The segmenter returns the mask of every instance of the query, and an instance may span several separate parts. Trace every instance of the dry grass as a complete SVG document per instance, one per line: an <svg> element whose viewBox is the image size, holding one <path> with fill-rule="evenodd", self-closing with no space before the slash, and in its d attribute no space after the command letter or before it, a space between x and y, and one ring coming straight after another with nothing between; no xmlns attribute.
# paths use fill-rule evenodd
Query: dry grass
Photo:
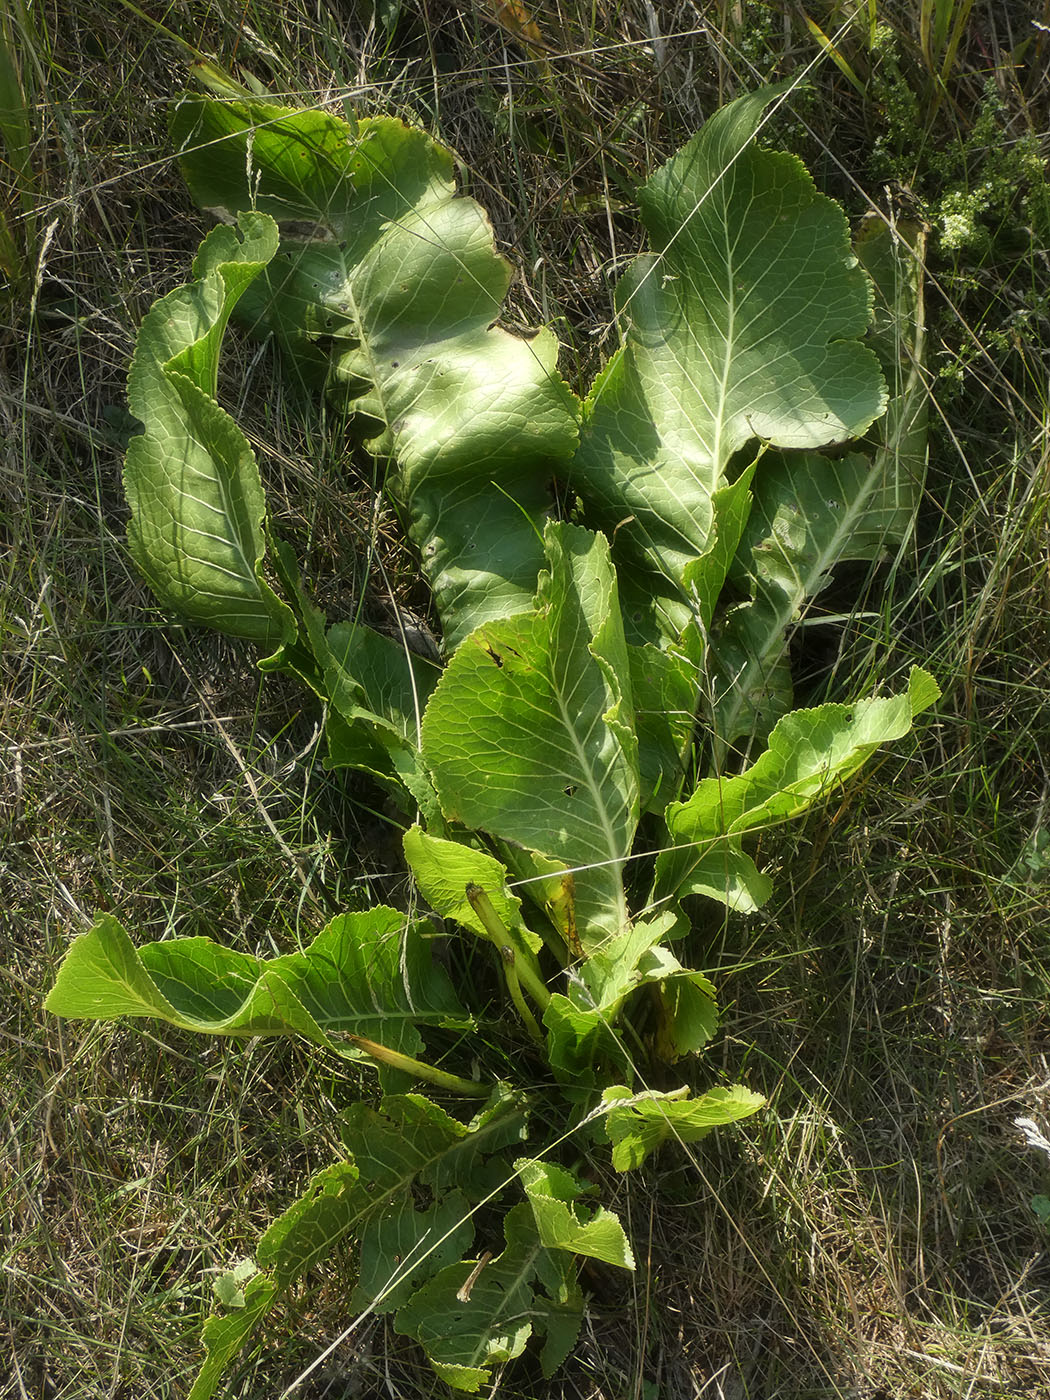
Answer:
<svg viewBox="0 0 1050 1400"><path fill-rule="evenodd" d="M1003 156L969 141L990 77L1004 104L1003 142L1046 141L1049 41L1028 6L975 5L946 78L922 48L907 6L878 5L915 110L902 126L891 63L845 4L809 8L847 67L835 64L791 7L603 0L535 6L541 49L508 32L512 6L405 0L392 37L367 5L174 0L161 28L134 9L97 0L77 7L7 1L1 31L21 77L22 110L2 98L9 292L0 292L0 513L4 589L0 604L0 985L3 1400L127 1400L186 1395L210 1271L250 1252L259 1229L328 1155L335 1112L362 1089L342 1071L291 1046L204 1047L179 1034L54 1022L40 1008L63 948L93 910L112 907L140 937L210 931L250 951L291 948L335 907L365 903L400 867L375 797L321 771L313 712L298 691L259 678L242 648L166 623L131 569L123 546L123 381L137 323L152 299L182 279L206 221L190 206L168 157L164 123L193 49L296 98L400 112L436 130L463 158L463 177L521 270L512 313L559 326L569 375L583 383L609 343L612 286L640 242L630 190L722 101L754 81L809 70L810 86L778 133L850 209L934 218L952 182L982 183ZM577 1357L555 1383L519 1367L498 1388L502 1397L943 1400L1050 1392L1047 1235L1028 1204L1050 1171L1012 1124L1022 1114L1050 1124L1050 920L1046 917L1050 655L1047 251L1023 189L985 215L989 247L952 253L932 228L929 290L934 427L929 492L911 555L872 635L852 631L838 673L889 679L921 659L947 690L938 718L849 797L765 851L782 895L760 918L697 928L728 1008L716 1057L772 1100L761 1121L610 1187L645 1265L628 1288L596 1293ZM400 596L417 601L410 557L339 436L304 424L249 349L231 372L263 460L274 510L333 608L375 585L362 561L377 548ZM230 1394L273 1397L345 1326L345 1280L334 1274L289 1313ZM419 1354L381 1327L343 1346L305 1395L365 1397L429 1394L436 1388Z"/></svg>

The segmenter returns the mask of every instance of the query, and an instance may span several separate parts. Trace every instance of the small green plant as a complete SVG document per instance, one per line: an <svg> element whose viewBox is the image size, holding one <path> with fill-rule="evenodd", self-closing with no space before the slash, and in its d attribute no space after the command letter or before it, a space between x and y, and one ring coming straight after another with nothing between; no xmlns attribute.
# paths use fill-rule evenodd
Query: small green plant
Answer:
<svg viewBox="0 0 1050 1400"><path fill-rule="evenodd" d="M66 1017L151 1017L213 1036L293 1035L378 1068L382 1098L344 1115L344 1151L264 1233L255 1256L220 1278L192 1400L207 1398L276 1298L334 1250L357 1246L356 1309L390 1315L452 1387L475 1393L534 1336L547 1375L571 1352L584 1310L577 1260L634 1268L626 1233L578 1171L581 1154L608 1152L616 1172L638 1167L668 1139L689 1143L760 1108L763 1098L741 1085L663 1089L670 1067L701 1050L717 1029L716 988L681 959L690 895L748 912L767 900L771 885L747 849L750 838L822 802L938 697L934 681L916 668L904 694L792 711L788 642L802 610L841 560L876 560L901 545L911 526L925 449L917 272L879 231L850 244L844 217L794 158L756 145L762 114L784 89L768 88L728 105L639 192L652 253L637 259L618 289L622 343L581 404L559 376L553 335L514 336L497 323L510 277L479 206L455 193L451 154L421 132L386 117L354 123L262 102L186 98L173 125L192 194L227 220L204 239L189 283L160 300L144 319L131 368L128 402L143 426L126 456L131 552L161 602L182 616L258 643L264 669L295 673L325 705L328 764L370 773L404 812L404 854L422 902L488 948L522 1045L520 1081L474 1071L470 1037L494 1015L431 956L439 935L429 919L382 907L336 916L305 950L264 960L200 937L138 945L109 913L72 944L46 1005ZM268 522L260 473L246 436L216 399L220 345L232 314L281 345L286 366L355 414L368 448L391 464L388 484L428 580L444 638L442 665L355 621L326 621Z"/></svg>

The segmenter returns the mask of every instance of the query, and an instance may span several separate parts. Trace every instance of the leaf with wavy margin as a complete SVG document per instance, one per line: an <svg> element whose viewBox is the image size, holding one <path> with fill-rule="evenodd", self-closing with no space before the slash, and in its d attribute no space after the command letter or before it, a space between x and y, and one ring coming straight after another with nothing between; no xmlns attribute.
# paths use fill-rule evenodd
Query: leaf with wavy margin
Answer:
<svg viewBox="0 0 1050 1400"><path fill-rule="evenodd" d="M540 1358L544 1374L549 1377L569 1352L582 1320L583 1306L573 1258L562 1250L550 1250L542 1243L529 1205L513 1206L504 1219L506 1247L496 1259L463 1261L444 1270L421 1288L395 1318L397 1330L420 1341L439 1376L454 1388L473 1394L492 1379L492 1369L521 1354L533 1333L546 1334L547 1341Z"/></svg>
<svg viewBox="0 0 1050 1400"><path fill-rule="evenodd" d="M400 912L380 906L367 911L336 916L303 952L265 960L198 937L155 942L137 949L121 924L109 914L99 915L92 929L73 940L44 1008L59 1016L109 1021L123 1016L154 1017L186 1030L228 1036L296 1034L355 1058L360 1053L339 1042L340 1032L358 1035L412 1056L424 1046L418 1026L463 1028L472 1023L456 998L446 972L432 961L423 925L407 922ZM384 1070L384 1083L394 1083Z"/></svg>
<svg viewBox="0 0 1050 1400"><path fill-rule="evenodd" d="M874 429L871 447L834 460L813 454L767 454L758 466L754 483L754 507L729 577L751 600L728 611L713 648L716 702L713 717L716 756L723 761L727 748L743 736L764 739L778 719L792 707L792 686L786 648L808 602L825 588L838 564L857 561L877 563L898 554L910 536L925 476L928 394L923 375L924 331L920 234L915 251L879 220L858 237L855 250L875 284L875 312L870 337L892 391L887 412Z"/></svg>
<svg viewBox="0 0 1050 1400"><path fill-rule="evenodd" d="M471 1246L474 1234L472 1204L485 1199L508 1174L507 1163L491 1156L524 1137L524 1111L514 1097L497 1093L468 1125L460 1122L420 1095L387 1095L378 1109L358 1102L345 1115L341 1135L354 1158L333 1164L314 1175L300 1197L273 1221L258 1243L257 1261L264 1270L247 1284L245 1309L207 1319L203 1334L207 1355L191 1394L191 1400L210 1400L223 1373L277 1297L340 1250L356 1242L360 1253L359 1283L352 1305L385 1313L403 1305L418 1288ZM427 1208L416 1209L415 1193L442 1187L446 1194Z"/></svg>
<svg viewBox="0 0 1050 1400"><path fill-rule="evenodd" d="M386 116L350 124L326 112L293 110L262 101L225 102L187 97L177 109L172 126L190 191L201 205L231 213L258 207L282 224L281 249L249 304L259 329L271 330L314 378L325 366L321 341L334 347L327 368L329 382L351 408L375 424L372 450L396 458L395 485L451 650L477 624L527 607L543 562L542 522L550 506L548 482L567 467L577 440L576 401L556 371L557 341L546 328L526 340L495 325L510 282L510 266L495 252L490 222L476 201L455 194L452 155L423 132Z"/></svg>
<svg viewBox="0 0 1050 1400"><path fill-rule="evenodd" d="M688 1145L703 1139L713 1128L740 1120L757 1112L767 1102L763 1096L738 1085L711 1089L696 1099L690 1098L687 1090L666 1094L651 1091L635 1094L624 1086L611 1087L603 1093L603 1102L609 1107L604 1126L613 1145L612 1160L615 1170L622 1172L641 1166L650 1154L665 1142L672 1139Z"/></svg>
<svg viewBox="0 0 1050 1400"><path fill-rule="evenodd" d="M580 445L571 477L600 528L616 532L616 557L625 581L624 611L642 638L677 637L694 613L682 590L684 569L713 547L714 496L724 485L732 456L755 439L797 450L843 441L862 433L885 408L885 391L874 352L859 343L871 315L871 286L852 253L842 208L820 193L796 156L761 150L755 140L765 110L789 89L785 83L740 98L710 117L701 131L639 190L639 201L654 253L635 260L616 293L625 342L596 381L586 402Z"/></svg>
<svg viewBox="0 0 1050 1400"><path fill-rule="evenodd" d="M738 909L755 909L769 896L769 880L760 874L740 844L748 833L790 820L825 798L863 765L876 749L909 733L914 717L936 702L941 692L931 676L914 666L906 693L893 697L862 700L852 706L832 704L796 711L781 719L770 736L768 749L740 775L702 779L687 801L670 806L665 813L670 846L657 859L655 886L656 898L679 897L687 893L705 894Z"/></svg>
<svg viewBox="0 0 1050 1400"><path fill-rule="evenodd" d="M597 1189L592 1185L584 1185L570 1172L552 1163L522 1158L514 1164L528 1197L540 1239L547 1249L557 1249L597 1259L606 1264L631 1270L635 1267L634 1257L619 1219L604 1207L598 1205L587 1219L581 1218L577 1201Z"/></svg>
<svg viewBox="0 0 1050 1400"><path fill-rule="evenodd" d="M236 304L274 256L278 241L276 225L267 216L247 211L239 219L239 232L230 227L215 228L202 243L193 266L194 281L169 293L150 309L140 328L129 374L128 398L131 411L141 422L144 430L130 440L124 470L125 489L131 509L129 544L133 558L161 602L193 621L273 647L296 636L293 612L276 596L263 577L265 503L257 463L246 437L216 401L218 358L227 324Z"/></svg>

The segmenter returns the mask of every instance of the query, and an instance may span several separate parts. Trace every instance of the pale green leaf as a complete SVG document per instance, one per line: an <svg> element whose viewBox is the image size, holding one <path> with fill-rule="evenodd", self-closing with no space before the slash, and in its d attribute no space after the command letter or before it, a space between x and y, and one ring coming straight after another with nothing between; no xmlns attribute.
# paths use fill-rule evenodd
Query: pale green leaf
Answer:
<svg viewBox="0 0 1050 1400"><path fill-rule="evenodd" d="M140 328L128 381L128 406L144 427L129 443L123 479L132 513L128 536L132 555L161 602L194 621L273 647L295 636L294 616L272 591L263 577L265 503L256 460L246 437L215 400L218 358L226 326L235 304L275 254L278 230L268 217L246 211L235 228L215 228L203 242L194 265L195 281L168 294L152 307Z"/></svg>
<svg viewBox="0 0 1050 1400"><path fill-rule="evenodd" d="M628 1072L629 1060L623 1047L613 1031L609 1015L597 1008L587 994L585 985L581 980L572 989L572 998L559 993L553 994L543 1014L543 1025L547 1032L547 1058L566 1098L584 1103L598 1080L598 1073L604 1064L616 1066L618 1073Z"/></svg>
<svg viewBox="0 0 1050 1400"><path fill-rule="evenodd" d="M599 1204L587 1219L582 1219L577 1206L578 1199L595 1188L579 1183L572 1173L552 1163L522 1158L514 1163L529 1200L539 1236L545 1247L588 1256L607 1264L632 1270L635 1266L634 1257L620 1221L616 1216Z"/></svg>
<svg viewBox="0 0 1050 1400"><path fill-rule="evenodd" d="M228 1309L242 1308L246 1305L245 1286L258 1272L258 1267L252 1259L242 1261L220 1274L213 1284L213 1292L218 1302Z"/></svg>
<svg viewBox="0 0 1050 1400"><path fill-rule="evenodd" d="M542 941L523 925L521 913L521 901L507 888L507 869L492 856L464 844L430 836L417 825L404 835L403 842L406 859L422 894L432 908L441 916L452 919L482 938L487 937L484 925L466 895L467 885L476 884L487 894L497 916L511 935L508 940L512 945L518 940L533 952L538 951Z"/></svg>
<svg viewBox="0 0 1050 1400"><path fill-rule="evenodd" d="M370 1197L361 1181L359 1169L353 1161L334 1163L315 1175L302 1195L272 1222L261 1238L257 1248L257 1260L270 1274L278 1288L284 1289L329 1256L341 1241L354 1232L373 1207Z"/></svg>
<svg viewBox="0 0 1050 1400"><path fill-rule="evenodd" d="M648 979L659 984L661 1020L655 1038L658 1055L662 1062L670 1064L683 1056L696 1053L712 1039L718 1027L718 1012L715 989L703 973L679 966L663 976L645 968Z"/></svg>
<svg viewBox="0 0 1050 1400"><path fill-rule="evenodd" d="M123 1016L152 1016L193 1032L235 1036L298 1033L317 1043L346 1051L337 1040L342 1031L362 1036L411 1055L423 1046L418 1026L463 1026L470 1023L457 1001L444 970L432 962L423 931L395 910L379 907L365 912L336 916L304 952L265 960L221 946L206 938L173 939L136 948L124 929L110 914L100 915L92 929L73 940L45 1006L57 1016L111 1020Z"/></svg>
<svg viewBox="0 0 1050 1400"><path fill-rule="evenodd" d="M627 917L621 870L631 847L639 812L637 742L633 727L629 660L618 607L616 584L605 539L564 522L547 526L546 547L551 567L541 578L534 611L480 627L464 642L445 671L423 719L423 751L446 817L559 861L574 872L576 917L584 950L624 927Z"/></svg>
<svg viewBox="0 0 1050 1400"><path fill-rule="evenodd" d="M712 1089L695 1099L675 1094L662 1094L651 1090L637 1095L620 1085L603 1092L603 1102L609 1106L605 1124L613 1147L612 1158L614 1169L623 1172L640 1166L652 1152L670 1138L686 1145L701 1140L715 1127L737 1121L751 1115L765 1104L764 1097L739 1086Z"/></svg>
<svg viewBox="0 0 1050 1400"><path fill-rule="evenodd" d="M688 877L677 889L679 895L687 893L711 898L738 912L750 913L762 907L773 891L772 881L757 868L752 858L736 844L719 840L709 847L696 847L689 841L684 851L666 852L658 859L658 875L663 879L667 869L688 868Z"/></svg>
<svg viewBox="0 0 1050 1400"><path fill-rule="evenodd" d="M677 918L677 911L665 910L652 919L636 921L617 936L600 945L580 967L577 974L589 997L583 1004L595 1007L610 1019L617 1014L628 994L642 983L643 978L638 963L653 946L671 933Z"/></svg>
<svg viewBox="0 0 1050 1400"><path fill-rule="evenodd" d="M724 484L732 455L756 439L795 450L842 442L863 432L885 409L885 394L876 356L859 342L871 314L870 284L850 250L847 223L839 206L819 193L797 157L761 150L755 140L765 109L787 89L781 84L740 98L723 109L638 192L642 213L654 252L635 261L617 290L617 306L626 341L590 391L572 480L600 527L616 534L616 555L633 584L624 614L642 614L641 635L676 637L693 612L681 589L685 567L710 549L715 494Z"/></svg>
<svg viewBox="0 0 1050 1400"><path fill-rule="evenodd" d="M497 1093L468 1124L463 1124L424 1097L414 1094L385 1096L379 1111L362 1103L355 1104L343 1115L342 1138L374 1190L388 1194L403 1189L414 1179L438 1193L456 1187L475 1203L493 1190L492 1164L484 1159L521 1140L525 1130L524 1105L514 1095ZM500 1181L506 1176L502 1162L494 1167Z"/></svg>
<svg viewBox="0 0 1050 1400"><path fill-rule="evenodd" d="M719 899L718 875L724 871L727 904L746 908L749 893L757 905L768 891L767 881L755 887L750 878L754 867L740 847L745 834L795 817L830 794L862 766L875 750L908 734L914 716L934 703L940 693L931 676L916 667L911 672L908 691L900 696L863 700L852 706L830 704L785 715L770 735L768 748L743 774L703 779L687 801L670 806L665 814L670 843L657 860L656 891L662 897L689 892L710 894Z"/></svg>
<svg viewBox="0 0 1050 1400"><path fill-rule="evenodd" d="M195 97L180 104L173 127L187 181L198 203L233 213L255 206L282 223L281 250L250 305L260 327L275 332L310 378L325 375L349 406L375 425L374 449L397 459L396 486L451 648L478 623L528 607L542 563L542 521L549 507L548 481L566 470L577 438L575 401L556 371L558 344L548 329L524 340L495 325L510 281L510 266L496 253L488 220L475 201L455 196L452 154L425 134L388 117L353 124L320 110L297 112L265 102L226 103ZM335 346L327 366L317 342L323 337Z"/></svg>
<svg viewBox="0 0 1050 1400"><path fill-rule="evenodd" d="M685 924L677 910L669 909L646 921L639 920L623 934L598 948L582 963L570 982L569 998L575 1010L572 1018L558 1007L547 1023L554 1051L556 1034L558 1053L568 1068L587 1044L588 1025L593 1036L598 1035L598 1023L612 1023L629 995L647 983L654 989L658 1018L653 1032L659 1056L668 1062L699 1049L712 1037L717 1025L716 991L706 975L683 966L662 941L682 934Z"/></svg>
<svg viewBox="0 0 1050 1400"><path fill-rule="evenodd" d="M717 702L712 719L718 756L743 736L766 737L775 722L791 708L791 682L786 653L794 629L803 621L806 605L823 591L839 563L894 561L910 536L925 474L928 393L922 371L924 342L921 265L878 219L857 239L857 254L875 284L875 314L869 340L877 354L890 387L889 405L868 450L833 460L813 454L767 454L759 465L754 484L755 505L731 574L737 588L750 599L729 612L714 647Z"/></svg>
<svg viewBox="0 0 1050 1400"><path fill-rule="evenodd" d="M682 586L697 621L704 634L710 629L723 586L733 564L748 522L752 506L751 486L757 465L757 461L741 472L735 481L716 490L711 497L712 519L705 550L685 565L682 572Z"/></svg>

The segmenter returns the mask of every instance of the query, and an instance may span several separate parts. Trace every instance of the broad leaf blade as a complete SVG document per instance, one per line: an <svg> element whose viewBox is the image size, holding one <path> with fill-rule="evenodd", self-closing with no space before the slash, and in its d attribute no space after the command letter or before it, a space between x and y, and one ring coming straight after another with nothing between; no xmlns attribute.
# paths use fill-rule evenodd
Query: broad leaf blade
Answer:
<svg viewBox="0 0 1050 1400"><path fill-rule="evenodd" d="M225 948L206 938L173 939L136 948L118 921L106 913L71 945L45 1006L55 1015L103 1020L147 1015L196 1032L235 1036L298 1033L319 1044L349 1052L338 1044L339 1033L351 1032L411 1055L423 1045L417 1026L464 1026L470 1023L453 994L446 973L432 962L423 932L395 910L380 907L366 912L336 916L304 952L266 960Z"/></svg>
<svg viewBox="0 0 1050 1400"><path fill-rule="evenodd" d="M405 855L419 889L432 908L440 915L454 920L484 940L488 937L486 929L466 894L468 885L477 885L486 893L498 918L511 935L511 943L517 938L532 952L538 951L542 941L524 926L521 914L521 902L507 887L507 869L492 856L461 843L431 836L415 825L403 837Z"/></svg>
<svg viewBox="0 0 1050 1400"><path fill-rule="evenodd" d="M440 668L431 661L410 651L404 643L358 623L337 623L327 632L325 652L325 671L332 703L349 721L361 715L371 720L381 719L413 748L418 748L421 719L428 700L440 676Z"/></svg>
<svg viewBox="0 0 1050 1400"><path fill-rule="evenodd" d="M272 647L295 636L294 617L263 579L265 501L255 457L243 433L215 400L218 356L227 322L238 300L271 259L277 247L277 227L265 216L248 212L240 220L240 238L233 228L216 228L204 240L194 265L195 281L168 294L151 309L141 326L129 375L129 408L142 422L144 431L130 442L123 474L132 514L128 539L133 557L161 602L190 619Z"/></svg>
<svg viewBox="0 0 1050 1400"><path fill-rule="evenodd" d="M681 593L683 570L711 547L713 503L733 454L755 438L788 448L809 448L846 440L864 431L885 408L885 393L875 355L858 341L870 320L870 284L851 253L844 214L834 202L820 194L796 157L760 150L754 141L764 111L784 86L744 96L714 115L695 138L650 180L638 196L655 254L638 259L618 288L617 302L626 342L594 385L588 403L572 481L609 532L616 528L617 557L636 575L625 615L641 614L640 635L676 637L692 612Z"/></svg>
<svg viewBox="0 0 1050 1400"><path fill-rule="evenodd" d="M385 117L351 126L328 113L293 111L270 104L186 99L173 123L188 183L198 202L233 213L255 206L284 224L281 250L251 308L259 327L274 331L312 378L325 370L317 339L331 336L336 349L329 366L330 387L377 428L374 450L396 457L400 470L395 484L451 647L482 621L519 611L529 604L543 560L542 522L549 505L548 480L568 466L577 438L575 401L556 371L557 342L547 330L525 341L494 325L511 279L508 264L495 253L490 225L475 201L455 196L452 155L421 132Z"/></svg>
<svg viewBox="0 0 1050 1400"><path fill-rule="evenodd" d="M430 1277L459 1260L472 1246L475 1231L469 1203L462 1193L454 1191L427 1207L417 1209L409 1196L377 1213L365 1226L362 1237L358 1287L353 1299L353 1308L370 1308L378 1314L392 1312L403 1306L417 1289Z"/></svg>
<svg viewBox="0 0 1050 1400"><path fill-rule="evenodd" d="M807 604L827 585L837 564L858 561L877 563L897 555L910 536L925 474L928 395L922 373L924 337L921 266L880 221L857 240L857 253L876 285L875 316L870 337L892 390L887 413L876 428L871 449L832 460L812 454L767 454L759 465L754 484L755 506L732 574L735 582L751 599L729 612L714 648L717 694L713 725L719 755L744 735L764 738L792 703L786 648Z"/></svg>
<svg viewBox="0 0 1050 1400"><path fill-rule="evenodd" d="M529 1199L539 1237L545 1247L587 1256L613 1266L634 1270L634 1257L621 1224L617 1217L599 1204L588 1219L581 1219L577 1204L579 1198L594 1189L579 1182L572 1173L552 1163L519 1158L514 1164Z"/></svg>
<svg viewBox="0 0 1050 1400"><path fill-rule="evenodd" d="M396 1307L472 1243L474 1218L468 1203L484 1199L508 1174L508 1164L490 1156L524 1136L524 1115L520 1105L509 1097L495 1097L468 1125L458 1121L420 1095L397 1095L385 1097L379 1109L358 1102L344 1115L343 1138L355 1157L318 1171L297 1200L273 1222L260 1240L256 1258L267 1272L254 1277L245 1289L245 1308L232 1315L209 1318L203 1332L208 1354L192 1393L196 1400L209 1400L222 1374L280 1290L286 1290L334 1254L359 1244L359 1285L353 1305L386 1311ZM428 1209L416 1210L414 1196L419 1190L445 1193Z"/></svg>
<svg viewBox="0 0 1050 1400"><path fill-rule="evenodd" d="M354 1105L344 1117L343 1139L354 1153L371 1198L371 1211L361 1231L359 1284L354 1306L370 1306L383 1313L401 1307L422 1283L463 1256L474 1240L473 1206L499 1189L509 1175L507 1160L491 1155L522 1139L525 1121L521 1107L514 1099L494 1100L467 1126L417 1094L385 1097L379 1112L364 1104ZM433 1193L436 1198L428 1208L419 1209L415 1196Z"/></svg>
<svg viewBox="0 0 1050 1400"><path fill-rule="evenodd" d="M671 933L677 917L676 912L668 910L647 921L637 921L619 935L594 950L591 955L580 967L578 976L590 1000L582 1003L594 1007L611 1019L616 1016L629 993L641 984L644 978L639 965L652 948Z"/></svg>
<svg viewBox="0 0 1050 1400"><path fill-rule="evenodd" d="M523 1103L511 1094L496 1094L469 1124L465 1125L419 1094L385 1096L379 1111L362 1103L354 1104L344 1115L342 1135L375 1193L402 1189L415 1180L439 1193L455 1187L476 1203L493 1189L493 1177L483 1159L522 1139L526 1127Z"/></svg>
<svg viewBox="0 0 1050 1400"><path fill-rule="evenodd" d="M582 1318L582 1299L575 1281L573 1261L559 1252L549 1252L540 1239L528 1204L514 1207L505 1218L506 1247L497 1259L462 1262L444 1270L428 1283L396 1314L396 1329L421 1343L438 1374L456 1389L475 1394L492 1377L492 1369L521 1354L533 1333L557 1336L557 1350L544 1358L545 1370L559 1363Z"/></svg>
<svg viewBox="0 0 1050 1400"><path fill-rule="evenodd" d="M861 767L876 749L909 733L914 716L935 702L940 692L932 678L918 667L912 669L908 691L896 697L865 700L851 706L830 704L786 715L773 729L766 752L739 776L703 779L687 801L670 806L665 815L671 845L657 860L656 889L659 898L691 893L717 894L717 874L720 868L735 885L725 890L724 901L732 907L756 907L769 892L767 880L752 888L749 882L757 872L739 844L747 833L791 819L824 798Z"/></svg>
<svg viewBox="0 0 1050 1400"><path fill-rule="evenodd" d="M766 1103L764 1097L738 1085L710 1090L697 1099L648 1091L637 1095L620 1086L606 1090L602 1100L610 1106L605 1122L609 1137L613 1144L612 1161L615 1169L622 1172L641 1166L649 1155L665 1142L672 1139L687 1144L699 1141L715 1127L737 1121L753 1114Z"/></svg>
<svg viewBox="0 0 1050 1400"><path fill-rule="evenodd" d="M637 742L633 727L629 660L619 612L615 580L605 540L570 524L551 525L545 534L551 570L542 576L535 611L479 628L463 644L447 668L423 719L423 751L447 818L549 856L575 871L576 916L584 949L625 926L627 915L621 875L639 815Z"/></svg>
<svg viewBox="0 0 1050 1400"><path fill-rule="evenodd" d="M411 1055L424 1048L419 1027L466 1027L472 1023L461 1006L445 970L431 958L429 924L408 922L400 912L381 907L336 916L304 952L274 960L271 969L327 1035L348 1031Z"/></svg>
<svg viewBox="0 0 1050 1400"><path fill-rule="evenodd" d="M341 1240L354 1231L371 1208L371 1200L360 1180L360 1172L354 1162L339 1162L318 1172L311 1180L304 1194L273 1221L259 1241L257 1256L259 1264L270 1272L277 1286L284 1289L330 1255Z"/></svg>
<svg viewBox="0 0 1050 1400"><path fill-rule="evenodd" d="M652 1033L660 1059L668 1064L701 1048L714 1035L718 1017L715 988L703 973L684 967L661 941L681 934L684 922L676 910L665 910L649 921L637 921L631 929L593 953L580 968L578 984L570 984L570 994L581 1013L593 1009L610 1022L617 1015L629 995L644 985L650 985L657 1017Z"/></svg>

